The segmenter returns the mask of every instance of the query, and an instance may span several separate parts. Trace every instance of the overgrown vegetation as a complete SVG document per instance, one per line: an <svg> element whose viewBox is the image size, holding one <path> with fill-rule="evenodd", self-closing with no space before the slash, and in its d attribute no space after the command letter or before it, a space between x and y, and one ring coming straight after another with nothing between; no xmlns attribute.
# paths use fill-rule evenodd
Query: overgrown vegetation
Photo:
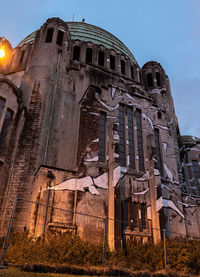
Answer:
<svg viewBox="0 0 200 277"><path fill-rule="evenodd" d="M55 233L48 233L45 240L35 239L29 236L27 232L12 234L7 253L7 262L13 264L26 265L26 270L36 270L37 267L44 272L46 267L47 271L49 271L50 266L54 266L53 272L59 272L65 269L66 271L70 272L70 268L74 267L71 273L81 274L81 269L76 266L83 266L86 270L93 267L106 266L110 269L120 272L120 270L128 271L145 270L153 271L162 270L164 267L164 256L163 243L155 245L153 244L148 244L136 243L128 241L126 251L120 251L111 253L107 253L106 265L103 256L103 245L96 245L82 240L77 236L70 233L61 234ZM178 240L172 239L167 241L167 266L168 270L180 271L192 274L200 274L200 242L192 240ZM97 276L98 271L93 270L96 274ZM93 272L87 272L91 274Z"/></svg>

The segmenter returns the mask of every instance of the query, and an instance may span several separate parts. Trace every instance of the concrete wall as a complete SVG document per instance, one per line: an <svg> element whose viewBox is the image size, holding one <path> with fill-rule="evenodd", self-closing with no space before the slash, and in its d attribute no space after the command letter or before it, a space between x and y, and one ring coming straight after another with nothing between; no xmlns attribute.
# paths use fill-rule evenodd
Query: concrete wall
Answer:
<svg viewBox="0 0 200 277"><path fill-rule="evenodd" d="M12 172L7 169L7 176L4 182L4 188L7 184L6 194L10 200L4 202L2 219L3 233L6 229L15 197L23 198L18 203L13 226L15 230L27 229L36 236L43 236L47 228L70 230L78 233L82 238L96 242L102 242L105 230L104 218L108 217L124 221L127 224L109 223L109 244L111 249L122 246L126 239L131 236L143 241L152 240L159 242L161 235L159 229L165 228L169 237L192 235L198 236L198 224L190 225L182 198L180 187L180 152L178 122L176 117L168 78L160 64L153 62L146 63L142 69L123 55L102 46L78 40L71 41L67 24L58 18L47 20L37 33L32 44L25 44L14 49L13 63L7 73L8 79L22 90L21 104L24 108L24 112L18 120L20 128L16 137L17 147L10 149L16 153L14 157ZM106 114L105 139L105 162L99 161L99 118L102 111ZM122 103L124 110L125 166L120 163L120 150L119 107ZM127 109L132 109L134 158L135 168L130 167L130 142ZM131 206L133 202L145 207L144 215L138 210L138 226L132 229ZM162 175L155 167L156 159L155 128L159 134L160 164ZM98 64L98 50L105 51L104 67ZM92 63L86 63L86 50L89 46L93 51ZM19 113L19 98L9 97L15 111ZM136 116L138 109L141 113L141 134L138 135ZM73 60L74 46L80 46L80 60ZM45 41L49 27L54 29L51 43ZM63 40L61 45L57 45L57 35L59 30L63 30ZM110 69L110 54L115 57L115 69ZM152 87L147 84L147 73L152 73ZM125 74L121 72L121 60L125 61ZM141 223L144 218L147 225L141 229ZM144 169L140 164L141 154L144 161ZM0 92L10 94L3 86ZM142 155L140 149L139 135L142 141ZM156 72L160 74L159 81ZM43 205L50 205L48 209ZM96 215L101 218L95 220ZM196 220L192 216L191 221Z"/></svg>

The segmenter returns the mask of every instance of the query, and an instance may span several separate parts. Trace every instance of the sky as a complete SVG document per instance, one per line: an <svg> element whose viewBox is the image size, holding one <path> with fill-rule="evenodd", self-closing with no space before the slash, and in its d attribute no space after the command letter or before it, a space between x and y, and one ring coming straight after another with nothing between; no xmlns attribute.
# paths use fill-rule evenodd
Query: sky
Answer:
<svg viewBox="0 0 200 277"><path fill-rule="evenodd" d="M151 60L159 62L162 66L169 77L175 106L175 110L179 121L181 135L191 135L200 137L200 114L199 110L200 94L200 0L27 0L11 0L1 2L1 18L0 37L5 36L14 47L24 38L29 34L40 27L49 17L58 17L65 21L81 21L84 17L86 23L92 24L100 27L110 32L117 37L128 47L135 57L140 66Z"/></svg>

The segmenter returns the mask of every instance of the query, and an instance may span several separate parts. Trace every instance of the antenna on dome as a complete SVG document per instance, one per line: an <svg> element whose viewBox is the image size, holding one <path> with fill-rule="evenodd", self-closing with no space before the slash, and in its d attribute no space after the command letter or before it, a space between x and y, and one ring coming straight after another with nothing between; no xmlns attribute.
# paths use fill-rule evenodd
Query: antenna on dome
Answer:
<svg viewBox="0 0 200 277"><path fill-rule="evenodd" d="M74 15L73 13L72 20L74 23Z"/></svg>

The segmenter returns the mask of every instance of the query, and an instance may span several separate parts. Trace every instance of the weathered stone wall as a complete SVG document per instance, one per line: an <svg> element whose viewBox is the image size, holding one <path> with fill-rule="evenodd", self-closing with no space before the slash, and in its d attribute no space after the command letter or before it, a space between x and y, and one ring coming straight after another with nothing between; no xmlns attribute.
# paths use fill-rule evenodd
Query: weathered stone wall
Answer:
<svg viewBox="0 0 200 277"><path fill-rule="evenodd" d="M48 20L35 34L32 43L22 43L14 49L13 60L7 73L11 83L22 89L22 98L10 96L10 104L16 115L8 145L14 144L14 148L10 147L6 155L8 159L0 170L2 181L1 193L3 196L7 185L6 194L9 199L4 202L3 209L2 226L7 226L16 195L25 200L19 199L14 219L13 228L18 231L27 228L36 236L43 236L47 228L51 228L76 231L82 238L98 242L103 240L105 228L103 220L107 217L119 220L108 224L109 245L120 247L128 237L133 236L138 240L150 240L159 241L161 236L159 228L166 230L168 236L198 236L198 207L189 219L188 210L194 206L186 207L183 201L179 184L181 179L180 164L180 135L168 78L160 64L150 61L140 69L136 61L130 60L123 54L96 44L79 40L71 40L68 24L57 18ZM103 111L105 118L105 161L99 160L100 129L99 121ZM132 204L138 205L137 226L133 227ZM98 51L104 51L104 65L99 65ZM88 46L92 51L92 61L86 61L86 54ZM7 97L10 92L4 83L0 90ZM74 46L80 47L80 55L74 58ZM124 159L122 163L122 132L124 137ZM123 110L123 128L121 125L119 109ZM58 43L58 33L63 32L62 43ZM53 30L52 37L47 39L49 27ZM111 68L111 60L115 57L115 68ZM22 103L24 107L24 115L18 105ZM14 168L9 169L12 159ZM127 113L131 113L131 120ZM157 134L157 142L154 135ZM45 205L49 205L48 210Z"/></svg>

